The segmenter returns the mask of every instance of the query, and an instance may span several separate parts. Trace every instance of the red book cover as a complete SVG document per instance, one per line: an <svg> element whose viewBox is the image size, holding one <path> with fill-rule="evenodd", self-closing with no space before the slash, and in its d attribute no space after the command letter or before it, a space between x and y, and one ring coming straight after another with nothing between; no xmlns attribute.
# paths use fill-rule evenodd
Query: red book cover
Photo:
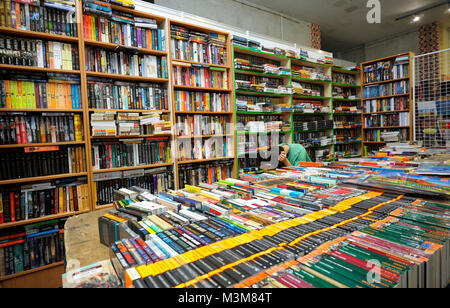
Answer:
<svg viewBox="0 0 450 308"><path fill-rule="evenodd" d="M27 136L25 120L23 117L21 117L19 122L20 128L20 132L21 136L22 144L26 144L28 143Z"/></svg>
<svg viewBox="0 0 450 308"><path fill-rule="evenodd" d="M21 207L20 196L19 192L15 192L14 195L15 201L14 199L14 204L15 210L16 220L22 220L23 218L23 213L21 213Z"/></svg>
<svg viewBox="0 0 450 308"><path fill-rule="evenodd" d="M11 222L15 222L16 221L15 214L15 207L14 202L15 198L14 196L14 192L10 192L10 204L11 218Z"/></svg>
<svg viewBox="0 0 450 308"><path fill-rule="evenodd" d="M58 214L59 204L59 197L58 193L59 189L57 188L55 188L54 191L54 205L53 214Z"/></svg>
<svg viewBox="0 0 450 308"><path fill-rule="evenodd" d="M4 222L3 206L3 202L2 193L0 193L0 224L3 224Z"/></svg>
<svg viewBox="0 0 450 308"><path fill-rule="evenodd" d="M112 170L113 166L112 153L112 145L110 145L112 144L108 145L109 161L109 166Z"/></svg>

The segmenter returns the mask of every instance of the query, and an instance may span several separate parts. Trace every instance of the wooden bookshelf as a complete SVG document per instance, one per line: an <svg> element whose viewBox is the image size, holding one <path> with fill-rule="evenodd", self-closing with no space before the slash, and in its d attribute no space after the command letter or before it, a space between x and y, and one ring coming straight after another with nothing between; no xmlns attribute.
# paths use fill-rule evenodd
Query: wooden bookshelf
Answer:
<svg viewBox="0 0 450 308"><path fill-rule="evenodd" d="M344 130L352 130L353 138L357 138L361 139L362 134L361 125L347 124L339 124L344 121L357 122L361 122L361 112L335 112L337 107L355 107L359 109L362 108L362 102L361 98L355 99L344 98L334 94L335 93L334 88L341 88L345 91L349 91L357 97L361 97L361 88L360 71L359 69L349 70L334 66L332 68L332 97L332 109L334 126L333 131L334 136ZM362 154L362 146L361 141L356 142L352 141L346 142L335 142L333 146L334 158L336 160L343 157L356 155L358 156ZM348 135L345 135L340 138L348 138ZM346 82L342 82L342 78L344 78ZM348 154L348 150L352 152L352 154ZM346 152L343 155L342 152Z"/></svg>
<svg viewBox="0 0 450 308"><path fill-rule="evenodd" d="M85 71L85 78L92 77L111 79L118 81L124 81L132 83L157 83L169 90L168 94L169 110L163 110L120 109L107 109L87 108L85 114L87 118L86 123L90 123L89 115L95 112L101 112L110 111L118 113L138 113L142 115L149 114L156 114L169 115L172 123L172 109L170 89L171 88L170 79L170 58L168 54L169 48L169 44L168 35L169 31L168 24L168 19L165 17L112 4L111 6L112 10L121 12L138 17L152 19L156 20L159 29L163 29L165 33L165 42L159 42L166 46L165 50L154 50L154 49L120 45L113 43L106 43L84 38L84 32L82 36L83 48L87 46L104 49L112 51L119 47L123 47L123 50L138 54L149 55L166 58L166 68L167 78L158 78L101 73L89 71ZM94 182L94 175L97 175L110 172L122 172L162 167L171 167L174 169L175 165L172 161L171 163L163 163L113 168L98 170L94 170L92 164L90 164L90 181L91 195L93 196L92 209L95 210L106 208L106 206L98 205L94 204L96 199L96 182ZM93 136L89 125L86 125L89 146L91 147L94 142L100 142L103 140L116 140L158 138L162 138L167 139L171 144L173 158L174 148L172 131L166 134L145 134L121 136ZM88 93L85 93L85 98L88 102ZM88 161L92 162L92 156L91 154Z"/></svg>
<svg viewBox="0 0 450 308"><path fill-rule="evenodd" d="M233 62L231 44L231 38L229 33L174 20L168 19L168 50L172 51L172 38L170 29L171 25L182 26L189 30L193 30L203 33L217 33L226 37L226 43L225 48L227 52L226 64L216 64L199 62L188 59L181 60L177 58L170 52L170 82L171 91L169 91L172 98L173 123L177 123L177 116L186 115L224 116L228 118L230 123L235 123L233 87L234 81L231 66ZM184 67L191 65L200 65L203 67L217 68L223 70L227 76L228 84L228 88L214 88L190 86L176 85L172 71L173 67L178 66ZM230 110L221 112L199 111L178 111L175 100L175 91L201 92L229 94L229 102ZM227 138L227 148L235 145L234 141L235 135L223 134L223 136L213 135L189 136L174 136L175 178L179 179L178 170L187 164L199 164L229 159L234 159L232 175L237 177L237 172L236 157L231 157L204 159L195 159L182 161L178 159L182 156L178 151L178 142L186 141L190 139L199 138L203 139L210 138ZM177 179L176 184L177 188L183 188L181 183Z"/></svg>
<svg viewBox="0 0 450 308"><path fill-rule="evenodd" d="M360 76L361 84L361 93L363 104L363 112L361 115L363 125L362 132L363 130L362 136L363 156L367 155L369 150L376 150L386 143L383 141L368 141L366 137L366 131L378 129L381 135L381 131L391 131L408 129L409 133L409 139L405 141L413 141L413 90L412 83L413 61L414 53L410 52L405 52L407 53L398 54L361 63L361 72ZM397 57L407 57L409 62L408 69L408 75L400 78L393 78L385 80L366 82L364 73L368 66L376 64L380 62L390 62L393 68L395 61ZM369 116L384 115L382 114L391 115L401 112L409 112L409 126L394 126L372 127L365 127L365 117ZM400 82L402 81L409 81L409 86L408 93L391 95L376 97L364 97L364 88L367 87L391 83ZM401 98L403 97L409 99L408 108L390 111L372 112L366 112L365 104L369 101L375 100L392 99Z"/></svg>
<svg viewBox="0 0 450 308"><path fill-rule="evenodd" d="M74 145L81 146L85 151L87 159L90 152L86 121L87 117L87 102L83 96L83 79L85 75L84 57L83 40L82 36L75 37L32 31L21 30L4 27L0 27L0 31L2 35L29 39L40 39L74 44L78 51L79 64L80 70L57 69L23 66L10 65L0 64L0 69L11 71L35 73L52 73L80 75L80 102L83 109L57 109L1 108L0 112L6 113L15 112L22 112L38 114L45 113L73 113L82 115L82 124L84 128L84 141L25 144L1 145L0 149L8 152L9 149L48 146L57 146ZM25 271L2 277L0 277L0 288L31 287L45 287L50 288L62 286L61 276L64 272L64 261L60 261L55 263ZM89 188L86 197L88 208L81 208L77 211L67 212L30 219L4 223L0 224L0 231L9 233L9 232L30 224L45 222L51 220L69 217L75 215L91 211L91 204ZM7 185L13 185L18 188L22 185L32 184L49 181L83 177L87 179L86 183L89 184L90 173L88 164L86 164L87 168L85 172L65 174L60 174L36 177L5 180L0 180L0 189ZM75 0L77 21L81 20L81 0ZM82 34L80 22L77 22L77 29L78 34Z"/></svg>

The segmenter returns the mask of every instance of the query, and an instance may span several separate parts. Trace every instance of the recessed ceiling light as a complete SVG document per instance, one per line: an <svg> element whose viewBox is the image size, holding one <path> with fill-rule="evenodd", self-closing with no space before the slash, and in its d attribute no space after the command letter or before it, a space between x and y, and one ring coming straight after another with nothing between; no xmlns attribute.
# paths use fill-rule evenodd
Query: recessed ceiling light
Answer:
<svg viewBox="0 0 450 308"><path fill-rule="evenodd" d="M414 23L416 23L420 21L421 20L421 16L417 15L415 16L414 16L411 22Z"/></svg>

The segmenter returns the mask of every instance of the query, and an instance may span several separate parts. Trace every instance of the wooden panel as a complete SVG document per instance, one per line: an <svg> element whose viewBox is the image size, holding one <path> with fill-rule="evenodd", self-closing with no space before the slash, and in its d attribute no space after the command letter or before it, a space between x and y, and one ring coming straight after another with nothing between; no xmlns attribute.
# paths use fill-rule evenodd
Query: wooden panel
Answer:
<svg viewBox="0 0 450 308"><path fill-rule="evenodd" d="M62 287L62 275L64 272L64 262L59 262L54 264L32 270L14 275L10 277L4 278L0 283L0 288L58 288Z"/></svg>

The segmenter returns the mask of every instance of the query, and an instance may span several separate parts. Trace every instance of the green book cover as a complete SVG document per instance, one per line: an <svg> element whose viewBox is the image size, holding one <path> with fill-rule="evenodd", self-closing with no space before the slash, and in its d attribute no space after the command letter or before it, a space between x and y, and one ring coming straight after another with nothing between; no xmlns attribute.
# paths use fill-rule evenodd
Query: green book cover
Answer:
<svg viewBox="0 0 450 308"><path fill-rule="evenodd" d="M18 244L14 246L14 271L15 273L19 273L24 271L23 262L23 246L22 244Z"/></svg>
<svg viewBox="0 0 450 308"><path fill-rule="evenodd" d="M302 269L299 271L294 271L294 269L291 273L297 277L314 286L317 288L337 288L336 286L330 283L323 280L318 277L311 274Z"/></svg>
<svg viewBox="0 0 450 308"><path fill-rule="evenodd" d="M330 265L319 261L315 264L309 265L311 268L347 286L351 288L367 288L368 286L360 283L356 280L354 280L350 277L346 276L345 273L336 269Z"/></svg>

